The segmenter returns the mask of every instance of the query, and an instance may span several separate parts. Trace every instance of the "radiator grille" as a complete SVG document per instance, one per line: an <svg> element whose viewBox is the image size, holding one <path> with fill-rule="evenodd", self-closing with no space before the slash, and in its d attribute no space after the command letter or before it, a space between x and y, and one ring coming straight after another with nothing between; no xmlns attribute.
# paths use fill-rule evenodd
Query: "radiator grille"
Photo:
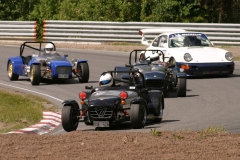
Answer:
<svg viewBox="0 0 240 160"><path fill-rule="evenodd" d="M146 80L146 86L149 88L164 88L165 83L166 82L162 80L158 80L156 79L152 80L150 79L151 80Z"/></svg>
<svg viewBox="0 0 240 160"><path fill-rule="evenodd" d="M99 107L93 107L89 108L89 116L93 118L111 118L113 114L113 108L111 107L104 107L106 106L101 107L97 106Z"/></svg>
<svg viewBox="0 0 240 160"><path fill-rule="evenodd" d="M57 69L57 74L68 74L72 72L72 68L71 67L61 66L59 67L57 67L56 71Z"/></svg>

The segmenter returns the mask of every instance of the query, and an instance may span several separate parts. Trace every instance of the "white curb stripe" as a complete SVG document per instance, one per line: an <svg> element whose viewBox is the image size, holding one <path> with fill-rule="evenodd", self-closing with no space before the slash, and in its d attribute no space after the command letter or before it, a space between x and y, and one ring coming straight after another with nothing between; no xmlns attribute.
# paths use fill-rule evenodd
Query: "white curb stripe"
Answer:
<svg viewBox="0 0 240 160"><path fill-rule="evenodd" d="M48 133L53 130L59 125L61 124L61 115L60 113L56 113L47 111L44 111L43 114L43 119L38 123L27 128L24 128L19 130L8 132L9 133L18 133L33 134L37 134L42 135Z"/></svg>

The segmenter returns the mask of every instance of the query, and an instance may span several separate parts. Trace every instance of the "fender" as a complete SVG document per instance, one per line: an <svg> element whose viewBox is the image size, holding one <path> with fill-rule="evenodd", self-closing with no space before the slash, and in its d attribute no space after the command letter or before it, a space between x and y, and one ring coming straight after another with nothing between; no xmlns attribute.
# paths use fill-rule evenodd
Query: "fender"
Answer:
<svg viewBox="0 0 240 160"><path fill-rule="evenodd" d="M71 105L77 105L78 109L79 107L78 102L74 100L65 100L63 103L62 101L63 107L69 105L73 106Z"/></svg>
<svg viewBox="0 0 240 160"><path fill-rule="evenodd" d="M87 60L78 60L78 63L87 63Z"/></svg>
<svg viewBox="0 0 240 160"><path fill-rule="evenodd" d="M117 71L129 71L129 67L121 66L116 66L114 70Z"/></svg>
<svg viewBox="0 0 240 160"><path fill-rule="evenodd" d="M117 71L129 71L130 68L123 66L116 66L114 70ZM127 74L126 73L122 73L118 72L120 73L114 73L115 75L113 76L117 78L115 79L121 79L121 77L123 74Z"/></svg>
<svg viewBox="0 0 240 160"><path fill-rule="evenodd" d="M133 99L130 103L130 107L131 109L131 105L134 104L140 104L142 102L145 104L147 112L148 115L149 113L148 106L146 101L142 98L135 98L137 99Z"/></svg>
<svg viewBox="0 0 240 160"><path fill-rule="evenodd" d="M7 64L7 72L8 70L8 65L11 60L13 67L12 69L14 74L22 75L22 70L23 62L21 57L19 56L15 57L12 57L8 59Z"/></svg>

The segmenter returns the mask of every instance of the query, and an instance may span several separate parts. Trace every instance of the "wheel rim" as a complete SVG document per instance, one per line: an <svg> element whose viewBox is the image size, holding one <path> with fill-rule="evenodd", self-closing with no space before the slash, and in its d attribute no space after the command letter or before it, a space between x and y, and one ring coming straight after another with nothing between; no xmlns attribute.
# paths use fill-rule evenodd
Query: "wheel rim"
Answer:
<svg viewBox="0 0 240 160"><path fill-rule="evenodd" d="M144 106L142 104L140 115L142 124L144 125L146 122L146 110Z"/></svg>
<svg viewBox="0 0 240 160"><path fill-rule="evenodd" d="M33 81L34 77L34 71L32 67L30 74L30 80Z"/></svg>
<svg viewBox="0 0 240 160"><path fill-rule="evenodd" d="M8 73L9 77L12 77L13 71L12 72L13 68L11 63L9 63L8 68Z"/></svg>

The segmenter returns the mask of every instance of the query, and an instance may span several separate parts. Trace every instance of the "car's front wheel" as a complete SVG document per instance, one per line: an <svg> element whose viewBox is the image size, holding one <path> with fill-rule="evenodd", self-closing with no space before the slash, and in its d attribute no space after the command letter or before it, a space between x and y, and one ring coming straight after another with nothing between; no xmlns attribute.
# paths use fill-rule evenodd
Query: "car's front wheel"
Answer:
<svg viewBox="0 0 240 160"><path fill-rule="evenodd" d="M41 80L41 72L40 65L32 65L30 71L30 81L32 85L39 85Z"/></svg>
<svg viewBox="0 0 240 160"><path fill-rule="evenodd" d="M159 103L158 107L157 114L156 114L154 119L150 121L150 122L154 123L163 121L162 120L163 113L164 103L164 98L161 96L159 96Z"/></svg>
<svg viewBox="0 0 240 160"><path fill-rule="evenodd" d="M177 96L180 97L186 97L186 78L178 78L177 91Z"/></svg>
<svg viewBox="0 0 240 160"><path fill-rule="evenodd" d="M79 63L77 67L78 72L79 76L78 79L79 77L79 82L82 83L87 83L89 79L89 68L88 63Z"/></svg>
<svg viewBox="0 0 240 160"><path fill-rule="evenodd" d="M13 66L12 61L9 61L8 66L8 76L9 80L14 81L14 80L18 80L19 77L20 76L14 73L13 72Z"/></svg>
<svg viewBox="0 0 240 160"><path fill-rule="evenodd" d="M74 106L66 105L67 106L63 106L62 111L62 118L61 116L62 122L62 126L65 131L70 132L76 130L78 126L79 120L78 116L80 115L80 112L78 107Z"/></svg>
<svg viewBox="0 0 240 160"><path fill-rule="evenodd" d="M130 120L132 128L137 129L143 128L144 127L146 123L147 116L146 105L145 107L144 103L139 103L141 104L132 104L131 107Z"/></svg>

